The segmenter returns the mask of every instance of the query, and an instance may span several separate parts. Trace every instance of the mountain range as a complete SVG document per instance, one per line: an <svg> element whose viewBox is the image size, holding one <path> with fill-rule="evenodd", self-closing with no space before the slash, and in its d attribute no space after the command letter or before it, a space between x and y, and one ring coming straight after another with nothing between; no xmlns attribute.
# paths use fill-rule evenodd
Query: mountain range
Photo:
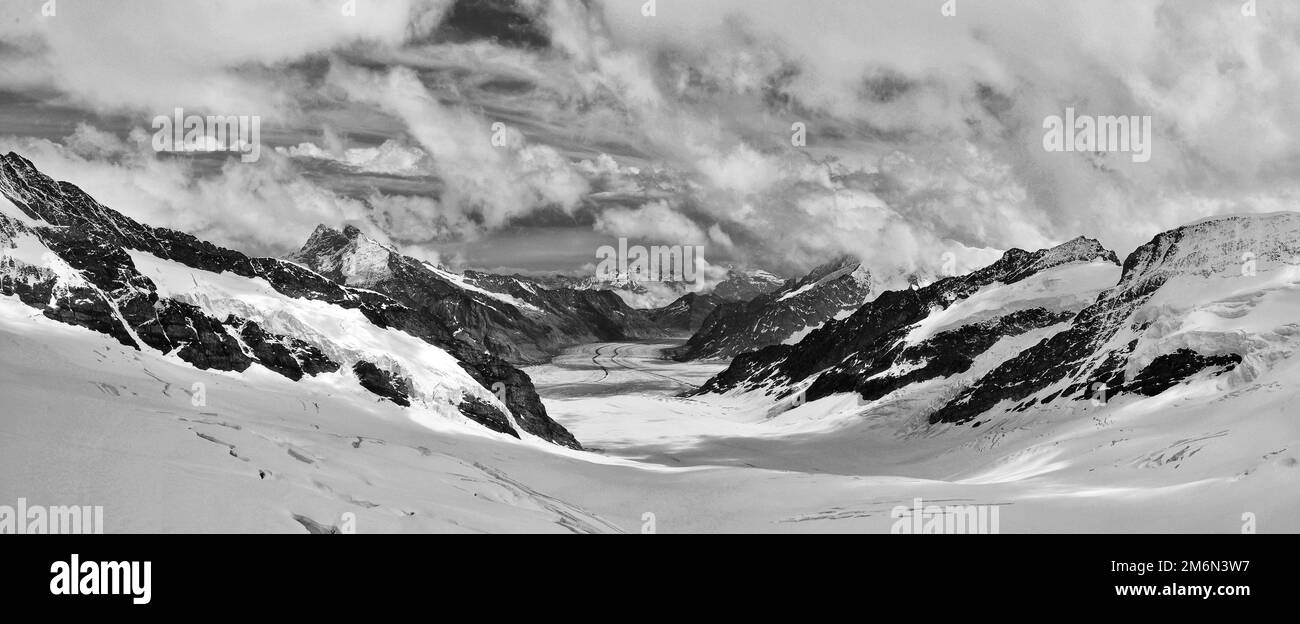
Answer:
<svg viewBox="0 0 1300 624"><path fill-rule="evenodd" d="M758 293L750 299L721 302L702 321L700 327L685 345L668 351L667 356L680 361L706 359L728 358L767 346L796 341L828 320L851 313L865 303L872 292L871 273L856 259L843 257L818 267L801 279L785 281L780 287Z"/></svg>
<svg viewBox="0 0 1300 624"><path fill-rule="evenodd" d="M638 311L612 292L515 275L455 271L405 255L354 227L317 227L300 250L283 259L250 257L183 233L139 223L11 153L0 158L0 309L5 435L18 441L7 469L53 500L88 484L123 510L146 508L150 513L115 513L117 530L173 528L328 531L342 509L378 530L552 530L606 532L637 527L649 503L677 527L689 530L843 527L887 530L890 507L920 494L1006 505L1008 528L1143 529L1156 517L1189 530L1236 530L1243 509L1285 529L1295 501L1275 496L1296 481L1294 398L1300 337L1300 212L1218 216L1162 232L1123 258L1084 236L1037 252L1012 249L984 268L907 288L877 292L865 266L843 258L786 282L740 269L711 292L686 293L668 307ZM702 359L688 364L654 357L667 336L697 330L677 355ZM186 513L168 513L182 499Z"/></svg>
<svg viewBox="0 0 1300 624"><path fill-rule="evenodd" d="M1120 262L1115 253L1082 236L1054 248L1030 252L1013 248L988 267L911 289L884 292L846 317L830 320L795 343L774 345L739 355L726 368L690 394L740 393L767 396L783 410L837 395L854 396L862 413L901 403L930 425L984 425L1010 415L1062 405L1070 411L1129 397L1151 397L1198 380L1223 378L1228 388L1252 381L1293 352L1300 328L1286 310L1293 302L1289 287L1300 274L1300 213L1220 216L1161 233Z"/></svg>
<svg viewBox="0 0 1300 624"><path fill-rule="evenodd" d="M445 287L435 272L361 239L359 232L333 233L321 228L298 257L329 272L333 279L295 262L272 258L253 258L173 230L144 225L102 205L71 183L53 181L16 153L0 156L0 193L7 201L0 214L0 246L7 248L0 272L0 294L14 295L49 318L102 333L133 349L153 349L203 369L245 373L255 365L292 379L340 370L358 389L403 406L415 405L449 418L461 417L515 438L525 433L562 446L581 447L571 434L548 416L528 375L485 346L505 344L503 340L478 340L472 330L484 318L519 320L517 313L481 298L455 293L447 307L438 307L406 286ZM354 284L390 288L396 297Z"/></svg>

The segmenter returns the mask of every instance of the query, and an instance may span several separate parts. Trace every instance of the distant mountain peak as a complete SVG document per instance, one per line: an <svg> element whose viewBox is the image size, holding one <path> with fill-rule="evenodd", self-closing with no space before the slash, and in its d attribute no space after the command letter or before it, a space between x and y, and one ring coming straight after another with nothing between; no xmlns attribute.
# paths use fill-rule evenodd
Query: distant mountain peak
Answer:
<svg viewBox="0 0 1300 624"><path fill-rule="evenodd" d="M671 350L669 355L680 360L727 357L768 346L796 340L830 320L855 310L867 301L873 289L870 274L856 257L844 255L820 265L801 279L789 280L749 300L718 305L701 324L700 328L683 347Z"/></svg>

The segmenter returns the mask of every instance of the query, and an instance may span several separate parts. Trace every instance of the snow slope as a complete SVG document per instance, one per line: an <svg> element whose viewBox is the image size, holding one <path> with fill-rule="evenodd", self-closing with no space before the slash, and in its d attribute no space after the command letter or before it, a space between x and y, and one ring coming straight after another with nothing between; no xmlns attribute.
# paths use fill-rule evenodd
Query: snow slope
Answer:
<svg viewBox="0 0 1300 624"><path fill-rule="evenodd" d="M608 391L605 413L553 398L553 390L591 381L596 370L532 370L557 417L600 447L579 419L604 427L601 415L623 420L624 445L601 454L504 439L481 428L438 419L425 422L392 404L340 391L322 377L295 383L268 372L241 375L198 370L157 353L126 348L106 336L46 319L10 297L0 297L0 393L0 501L25 497L34 504L103 504L107 532L308 532L308 527L342 527L353 513L357 532L640 532L651 513L658 532L889 532L894 505L910 505L913 498L1001 505L1001 532L1082 531L1239 532L1242 512L1256 513L1260 532L1300 530L1300 501L1277 493L1296 490L1299 433L1286 408L1295 392L1263 389L1214 403L1196 397L1196 386L1175 400L1186 409L1169 410L1163 401L1104 408L1105 427L1089 418L1026 420L989 429L953 428L940 435L905 434L861 418L818 427L843 397L823 399L780 414L786 433L706 400L672 398L673 382L649 391L636 356ZM682 415L674 423L682 428L700 417L743 420L730 432L713 423L707 435L634 438L667 408ZM206 385L206 405L194 406L189 392L197 381ZM672 362L649 370L675 376ZM680 378L698 381L703 369Z"/></svg>
<svg viewBox="0 0 1300 624"><path fill-rule="evenodd" d="M466 392L482 401L495 405L505 413L510 413L493 393L475 382L447 352L394 328L380 328L369 321L359 310L343 308L323 302L286 297L261 278L246 278L228 273L215 274L133 250L130 255L138 270L153 281L160 296L190 303L218 319L233 315L256 322L267 331L290 336L309 342L347 370L360 361L369 361L412 381L411 398L442 418L469 422L455 409Z"/></svg>

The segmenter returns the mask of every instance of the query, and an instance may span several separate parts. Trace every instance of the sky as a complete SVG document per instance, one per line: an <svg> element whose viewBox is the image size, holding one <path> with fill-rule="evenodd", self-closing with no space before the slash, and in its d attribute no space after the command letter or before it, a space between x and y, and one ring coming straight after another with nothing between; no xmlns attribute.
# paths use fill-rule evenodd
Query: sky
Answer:
<svg viewBox="0 0 1300 624"><path fill-rule="evenodd" d="M19 152L52 176L73 182L107 205L152 225L176 228L251 254L280 256L297 249L318 224L355 226L411 255L459 269L578 274L594 271L597 248L627 237L633 244L702 245L714 279L734 265L795 276L844 254L860 258L881 278L934 271L953 256L960 270L976 268L1010 247L1038 250L1083 234L1124 255L1161 231L1214 214L1294 209L1300 177L1300 3L1281 0L798 0L192 0L0 0L0 150ZM258 116L261 158L249 163L230 153L179 154L155 150L153 119L181 108L188 114ZM1081 115L1150 117L1151 160L1137 163L1129 154L1047 151L1043 121L1069 108Z"/></svg>

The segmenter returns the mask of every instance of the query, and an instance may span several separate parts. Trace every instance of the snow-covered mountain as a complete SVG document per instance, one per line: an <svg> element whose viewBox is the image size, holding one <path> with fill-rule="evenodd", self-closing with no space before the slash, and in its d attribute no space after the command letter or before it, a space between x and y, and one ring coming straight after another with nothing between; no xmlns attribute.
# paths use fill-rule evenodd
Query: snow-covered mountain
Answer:
<svg viewBox="0 0 1300 624"><path fill-rule="evenodd" d="M780 289L785 283L785 279L766 271L756 269L752 270L744 270L734 267L728 270L727 278L717 284L710 293L724 301L737 302L745 302Z"/></svg>
<svg viewBox="0 0 1300 624"><path fill-rule="evenodd" d="M667 352L669 356L680 361L708 358L726 358L772 345L796 341L829 320L856 310L867 300L872 290L871 274L855 258L843 257L815 269L802 279L786 281L781 287L749 300L721 304L704 320L699 329L684 346Z"/></svg>
<svg viewBox="0 0 1300 624"><path fill-rule="evenodd" d="M720 282L708 293L687 293L666 306L648 311L649 316L663 329L694 333L700 329L716 308L727 303L742 303L779 289L785 281L769 272L758 270L744 271L733 267L729 270L727 279Z"/></svg>
<svg viewBox="0 0 1300 624"><path fill-rule="evenodd" d="M726 301L712 293L700 294L688 293L665 307L648 311L651 318L663 328L683 332L692 332L698 329L715 309Z"/></svg>
<svg viewBox="0 0 1300 624"><path fill-rule="evenodd" d="M1159 234L1127 257L1118 284L1104 292L1059 332L1010 358L976 379L929 417L931 422L962 423L991 418L1003 411L1024 411L1039 405L1087 400L1110 401L1127 396L1154 397L1190 379L1223 378L1212 385L1223 394L1245 389L1265 377L1277 364L1292 357L1300 343L1300 326L1294 314L1300 301L1300 213L1215 217Z"/></svg>
<svg viewBox="0 0 1300 624"><path fill-rule="evenodd" d="M300 250L287 258L342 284L376 291L440 320L458 338L517 364L543 363L566 346L587 342L659 337L664 334L644 312L632 309L612 292L586 289L550 288L523 276L505 276L471 271L461 274L402 254L390 246L371 239L354 226L347 226L342 231L320 225Z"/></svg>
<svg viewBox="0 0 1300 624"><path fill-rule="evenodd" d="M1030 252L1012 249L990 267L915 289L885 292L847 318L831 322L794 345L779 345L739 356L698 392L767 396L777 409L846 395L856 398L849 410L864 418L907 410L913 427L953 424L998 425L1012 414L1034 415L1131 405L1192 383L1201 402L1219 401L1272 384L1294 387L1295 379L1271 378L1271 370L1292 357L1300 343L1300 326L1293 320L1300 298L1300 213L1215 217L1160 234L1128 256L1123 264L1095 241L1079 238L1052 249Z"/></svg>
<svg viewBox="0 0 1300 624"><path fill-rule="evenodd" d="M341 392L365 392L431 417L476 423L509 436L532 435L556 444L579 448L572 435L548 416L527 374L463 337L462 327L449 327L441 318L376 291L333 279L294 263L272 258L251 258L180 232L143 225L101 204L72 184L51 180L24 158L9 152L0 162L0 293L14 296L46 317L99 332L134 350L150 349L199 369L252 375L260 367L295 381L321 376ZM377 250L367 247L360 253L345 257L332 270L354 274L353 283L383 283Z"/></svg>
<svg viewBox="0 0 1300 624"><path fill-rule="evenodd" d="M998 262L967 275L947 278L919 288L885 292L841 318L831 320L795 344L777 345L736 357L729 368L706 384L705 390L728 390L738 387L789 387L814 378L807 390L808 398L855 390L861 383L868 396L885 388L964 371L973 359L1002 337L1066 322L1115 277L1106 273L1108 267L1118 270L1118 258L1095 241L1080 238L1052 249L1033 252L1011 249Z"/></svg>
<svg viewBox="0 0 1300 624"><path fill-rule="evenodd" d="M1011 251L987 268L913 289L885 293L794 343L741 355L721 373L722 362L679 363L656 358L660 343L593 343L524 372L459 338L436 316L360 284L391 287L393 265L428 271L475 306L530 307L529 280L412 266L363 240L360 231L318 231L345 253L314 254L321 273L286 260L247 257L172 231L138 224L9 154L0 163L0 436L14 441L0 457L3 497L106 504L107 531L337 531L351 517L364 532L479 531L636 532L652 512L661 531L889 532L892 509L920 497L1000 506L1003 532L1080 531L1240 532L1244 512L1258 517L1262 532L1296 530L1296 487L1300 429L1294 416L1300 345L1300 214L1220 217L1161 234L1122 263L1095 241L1079 239L1042 252ZM578 452L569 427L600 452ZM699 382L706 391L678 397L682 388Z"/></svg>

